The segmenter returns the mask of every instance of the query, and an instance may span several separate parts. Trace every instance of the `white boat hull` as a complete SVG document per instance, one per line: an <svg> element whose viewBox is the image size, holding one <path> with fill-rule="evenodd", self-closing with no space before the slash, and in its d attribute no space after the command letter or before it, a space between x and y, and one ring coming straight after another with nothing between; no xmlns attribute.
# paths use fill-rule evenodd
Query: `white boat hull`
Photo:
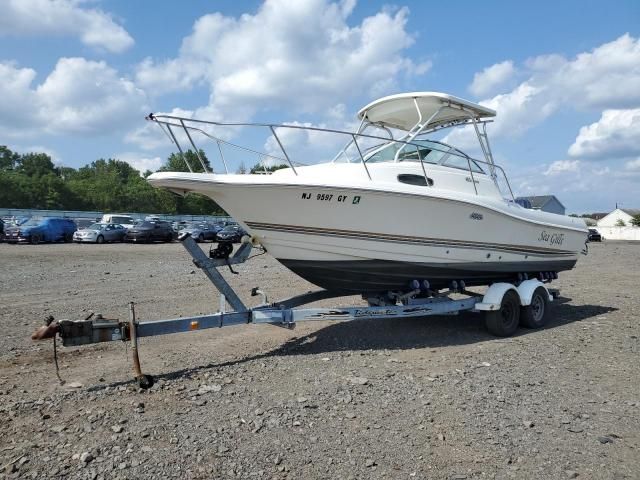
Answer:
<svg viewBox="0 0 640 480"><path fill-rule="evenodd" d="M363 293L407 288L412 280L428 280L434 289L447 287L452 280L463 280L468 285L481 285L500 280L513 280L520 273L556 272L573 268L586 239L586 227L568 224L568 217L526 210L515 204L469 195L425 194L425 189L394 191L387 186L382 189L370 188L366 182L341 186L338 178L332 186L309 182L296 184L292 180L267 176L186 174L153 174L149 179L152 184L181 192L194 191L210 196L247 229L271 255L300 276L323 288Z"/></svg>

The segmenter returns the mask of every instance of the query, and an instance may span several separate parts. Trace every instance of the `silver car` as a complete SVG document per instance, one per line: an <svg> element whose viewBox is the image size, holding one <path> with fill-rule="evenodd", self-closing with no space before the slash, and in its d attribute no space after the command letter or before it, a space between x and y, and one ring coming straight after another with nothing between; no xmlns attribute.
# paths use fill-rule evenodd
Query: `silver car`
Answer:
<svg viewBox="0 0 640 480"><path fill-rule="evenodd" d="M216 235L221 229L221 228L215 225L206 223L190 223L185 225L183 229L180 230L180 233L188 233L198 242L202 242L208 240L215 241Z"/></svg>
<svg viewBox="0 0 640 480"><path fill-rule="evenodd" d="M88 242L101 244L107 242L119 242L123 241L126 234L126 230L121 224L105 223L94 223L88 227L75 232L73 236L73 242Z"/></svg>

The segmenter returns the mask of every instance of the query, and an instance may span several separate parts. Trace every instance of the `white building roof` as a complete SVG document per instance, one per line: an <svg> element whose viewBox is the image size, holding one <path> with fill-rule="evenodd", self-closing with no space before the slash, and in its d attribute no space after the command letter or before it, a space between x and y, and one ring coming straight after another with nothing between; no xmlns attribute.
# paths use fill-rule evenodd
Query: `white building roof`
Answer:
<svg viewBox="0 0 640 480"><path fill-rule="evenodd" d="M493 110L451 95L437 92L409 92L381 98L372 102L361 109L358 114L359 119L365 118L370 122L407 131L416 125L420 120L416 102L422 116L422 121L426 121L442 107L444 107L437 116L428 124L431 128L445 125L449 123L467 120L473 116L478 119L494 117L497 113Z"/></svg>
<svg viewBox="0 0 640 480"><path fill-rule="evenodd" d="M640 214L640 209L625 209L617 208L611 212L607 215L602 218L597 222L597 226L602 227L609 227L616 226L616 224L619 220L623 220L625 223L630 222L631 218L637 214Z"/></svg>

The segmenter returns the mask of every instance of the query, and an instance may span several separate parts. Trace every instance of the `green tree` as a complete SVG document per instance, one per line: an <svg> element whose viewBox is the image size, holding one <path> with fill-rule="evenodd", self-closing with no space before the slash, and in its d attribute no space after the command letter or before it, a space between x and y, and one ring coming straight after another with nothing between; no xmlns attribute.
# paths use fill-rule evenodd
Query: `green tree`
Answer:
<svg viewBox="0 0 640 480"><path fill-rule="evenodd" d="M41 176L51 174L58 174L58 173L49 155L42 153L27 153L29 154L22 155L18 161L15 170L28 176Z"/></svg>
<svg viewBox="0 0 640 480"><path fill-rule="evenodd" d="M0 146L0 207L11 208L38 208L53 209L98 210L108 212L153 212L171 214L181 213L188 214L212 214L223 213L219 206L210 198L193 193L181 197L163 189L153 188L145 178L153 172L147 171L144 178L140 176L140 172L126 162L116 159L99 159L78 169L67 167L56 167L49 156L43 153L30 153L22 155L13 152L5 146ZM170 156L161 170L189 171L181 157L175 153ZM195 152L189 151L185 153L193 168L198 167L198 171L203 171ZM204 153L200 150L205 166L210 165Z"/></svg>
<svg viewBox="0 0 640 480"><path fill-rule="evenodd" d="M16 166L20 158L19 154L13 152L6 146L0 144L0 171L12 171Z"/></svg>
<svg viewBox="0 0 640 480"><path fill-rule="evenodd" d="M631 223L633 226L640 227L640 214L637 214L632 218Z"/></svg>
<svg viewBox="0 0 640 480"><path fill-rule="evenodd" d="M626 226L626 224L623 219L618 219L615 224L615 226L622 227Z"/></svg>
<svg viewBox="0 0 640 480"><path fill-rule="evenodd" d="M187 172L190 170L185 162L185 159L192 168L194 172L200 173L204 172L200 160L195 152L191 150L187 150L184 154L184 158L180 153L173 153L168 157L167 162L157 171L170 171ZM210 163L205 153L202 149L198 150L199 155L206 167L207 171L212 171Z"/></svg>
<svg viewBox="0 0 640 480"><path fill-rule="evenodd" d="M252 174L269 172L270 173L283 168L289 168L289 165L283 164L267 166L261 163L257 163L251 168L250 173Z"/></svg>

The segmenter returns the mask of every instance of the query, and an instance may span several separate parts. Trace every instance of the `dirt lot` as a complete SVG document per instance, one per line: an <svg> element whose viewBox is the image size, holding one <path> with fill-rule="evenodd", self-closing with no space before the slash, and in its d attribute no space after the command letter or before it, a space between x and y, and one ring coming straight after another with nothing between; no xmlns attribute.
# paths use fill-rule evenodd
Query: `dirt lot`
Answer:
<svg viewBox="0 0 640 480"><path fill-rule="evenodd" d="M521 330L511 339L488 336L478 315L390 321L300 324L293 331L271 326L243 326L141 340L142 368L159 380L150 391L139 391L131 380L130 353L123 343L59 350L63 387L55 378L51 342L33 345L28 337L49 313L58 318L82 318L91 310L112 318L126 318L128 301L135 300L140 320L206 313L217 310L218 296L179 245L0 245L0 423L0 478L295 478L564 479L640 479L640 358L638 316L640 312L640 244L611 243L591 245L591 253L556 283L565 298L554 304L551 323L541 331ZM304 291L311 287L264 255L238 267L240 275L225 274L242 293L260 285L275 299ZM349 297L342 304L360 301Z"/></svg>

